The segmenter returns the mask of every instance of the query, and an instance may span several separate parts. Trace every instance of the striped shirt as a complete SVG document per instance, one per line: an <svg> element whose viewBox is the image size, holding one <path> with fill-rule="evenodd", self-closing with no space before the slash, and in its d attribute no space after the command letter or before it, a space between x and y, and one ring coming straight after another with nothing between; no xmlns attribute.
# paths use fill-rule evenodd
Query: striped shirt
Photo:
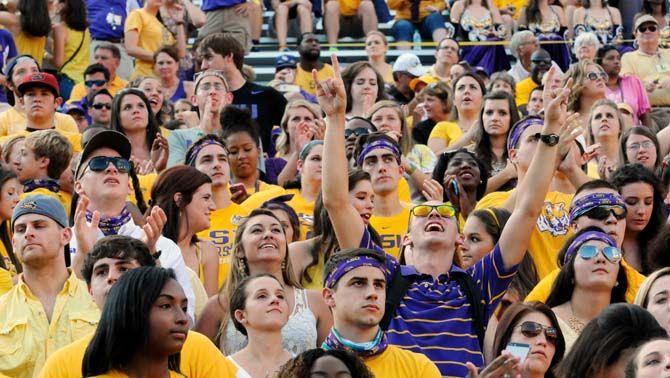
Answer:
<svg viewBox="0 0 670 378"><path fill-rule="evenodd" d="M403 276L416 275L396 311L395 315L391 321L387 333L389 343L423 354L437 365L442 375L461 377L469 375L465 363L469 361L479 367L485 365L474 325L470 302L455 279L451 279L449 273L440 275L435 281L432 276L418 273L413 266L401 266ZM500 248L496 244L495 249L467 271L481 290L481 298L485 307L483 322L487 324L498 303L506 291L517 270L516 266L505 272ZM453 264L449 272L463 270Z"/></svg>

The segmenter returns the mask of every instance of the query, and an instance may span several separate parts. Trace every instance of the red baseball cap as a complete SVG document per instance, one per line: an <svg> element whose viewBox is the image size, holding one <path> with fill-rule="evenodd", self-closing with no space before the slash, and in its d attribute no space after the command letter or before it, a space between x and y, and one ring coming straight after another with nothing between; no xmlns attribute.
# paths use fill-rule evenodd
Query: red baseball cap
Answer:
<svg viewBox="0 0 670 378"><path fill-rule="evenodd" d="M56 97L60 97L59 91L60 89L56 78L54 75L44 72L40 72L34 73L27 74L17 88L19 95L23 96L26 90L33 87L44 87L50 89L55 96Z"/></svg>

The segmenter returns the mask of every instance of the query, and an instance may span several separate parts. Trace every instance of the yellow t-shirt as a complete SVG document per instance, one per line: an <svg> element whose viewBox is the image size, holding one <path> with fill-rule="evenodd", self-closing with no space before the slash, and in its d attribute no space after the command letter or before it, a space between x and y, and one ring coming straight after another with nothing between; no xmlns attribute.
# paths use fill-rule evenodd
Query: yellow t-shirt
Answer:
<svg viewBox="0 0 670 378"><path fill-rule="evenodd" d="M90 56L89 49L91 42L90 34L88 29L84 30L83 32L71 29L66 26L67 34L64 50L64 55L63 64L69 60L70 60L62 69L63 74L64 73L76 83L80 83L84 81L84 76L83 74L90 62L89 63ZM76 55L71 61L70 59L76 51Z"/></svg>
<svg viewBox="0 0 670 378"><path fill-rule="evenodd" d="M123 89L127 86L128 82L124 80L117 75L108 85L108 90L113 97L118 92ZM69 102L76 101L80 100L86 96L86 88L84 83L77 83L73 88L71 93Z"/></svg>
<svg viewBox="0 0 670 378"><path fill-rule="evenodd" d="M183 375L194 378L201 377L235 377L237 368L225 358L214 344L206 336L190 330L181 350L180 370ZM93 332L88 335L62 348L48 358L39 376L41 378L82 378L82 364L86 349L93 337Z"/></svg>
<svg viewBox="0 0 670 378"><path fill-rule="evenodd" d="M443 121L436 124L431 132L429 137L429 141L432 139L442 139L446 142L447 146L449 146L462 137L463 133L457 123L451 122Z"/></svg>
<svg viewBox="0 0 670 378"><path fill-rule="evenodd" d="M296 73L295 84L299 86L304 90L313 95L317 94L316 93L316 84L312 77L312 73L304 70L298 65ZM324 65L321 69L317 71L317 77L319 81L325 80L330 77L332 77L334 72L332 66L328 64L324 64Z"/></svg>
<svg viewBox="0 0 670 378"><path fill-rule="evenodd" d="M250 212L246 207L233 203L225 208L214 211L211 215L211 223L210 228L197 234L200 239L211 241L217 248L219 259L219 272L218 283L219 287L224 283L228 275L230 268L230 263L233 250L235 231L238 225Z"/></svg>
<svg viewBox="0 0 670 378"><path fill-rule="evenodd" d="M307 269L307 272L312 282L308 282L304 277L301 277L301 284L305 289L310 290L315 290L320 292L323 288L323 273L325 265L324 254L320 253L318 257L318 261L316 265L312 266Z"/></svg>
<svg viewBox="0 0 670 378"><path fill-rule="evenodd" d="M8 269L8 271L13 278L18 272L17 267L13 263L9 256L9 254L3 243L0 240L0 256L4 261L5 265ZM12 232L11 232L9 220L4 222L4 224L0 224L0 227L6 227L7 233L10 243L11 243Z"/></svg>
<svg viewBox="0 0 670 378"><path fill-rule="evenodd" d="M308 201L301 195L299 189L293 189L285 191L288 194L294 194L294 197L286 203L297 213L300 223L300 236L299 240L305 240L313 237L312 233L312 229L314 221L314 202Z"/></svg>
<svg viewBox="0 0 670 378"><path fill-rule="evenodd" d="M536 301L545 302L549 296L554 283L561 269L556 269L543 278L533 289L528 295L525 300L527 302ZM625 260L622 260L622 266L626 271L626 277L628 281L628 287L626 293L626 301L629 303L633 303L638 290L645 278L645 276L641 274L625 262Z"/></svg>
<svg viewBox="0 0 670 378"><path fill-rule="evenodd" d="M0 268L0 296L1 296L6 293L11 289L13 285L12 278L12 274L7 270Z"/></svg>
<svg viewBox="0 0 670 378"><path fill-rule="evenodd" d="M670 79L670 49L659 49L658 54L650 55L645 54L637 50L624 54L621 59L621 75L626 75L637 76L642 82L657 80L661 81ZM670 105L670 89L657 89L650 93L647 92L651 106L666 106Z"/></svg>
<svg viewBox="0 0 670 378"><path fill-rule="evenodd" d="M525 8L528 4L528 0L494 0L494 3L498 9L506 8L511 5L515 6L515 10L512 16L513 20L518 20L522 8Z"/></svg>
<svg viewBox="0 0 670 378"><path fill-rule="evenodd" d="M338 1L340 8L340 12L341 16L348 17L356 15L358 11L358 9L360 5L360 0L338 0Z"/></svg>
<svg viewBox="0 0 670 378"><path fill-rule="evenodd" d="M17 134L26 130L27 119L25 113L19 112L13 107L4 112L0 113L0 137ZM70 115L59 113L55 113L55 129L59 131L75 134L79 134L79 129L74 119ZM79 146L79 151L82 149Z"/></svg>
<svg viewBox="0 0 670 378"><path fill-rule="evenodd" d="M382 354L363 360L366 366L371 370L375 377L392 378L437 378L441 377L440 372L434 363L429 360L425 355L405 350L393 345L389 345L387 349Z"/></svg>
<svg viewBox="0 0 670 378"><path fill-rule="evenodd" d="M549 274L558 267L557 262L557 257L558 253L572 233L569 220L569 207L574 195L552 191L546 195L541 214L538 218L530 239L528 251L533 259L537 270L538 276L541 279ZM503 204L512 193L512 191L507 192L493 192L481 199L476 205L476 209L480 209L496 207L501 207Z"/></svg>
<svg viewBox="0 0 670 378"><path fill-rule="evenodd" d="M134 30L138 32L138 47L153 53L159 49L161 45L172 45L176 42L174 37L162 23L153 15L142 8L134 10L129 14L125 22L124 32L128 32ZM153 76L153 62L135 59L135 70L132 76L133 79L142 76Z"/></svg>
<svg viewBox="0 0 670 378"><path fill-rule="evenodd" d="M71 200L71 194L63 191L56 193L46 188L38 188L30 192L25 192L20 195L21 200L30 195L39 194L51 196L59 200L65 210L66 214L70 214Z"/></svg>
<svg viewBox="0 0 670 378"><path fill-rule="evenodd" d="M401 177L398 184L398 196L400 201L403 202L407 203L411 203L411 189L408 182L407 181L404 177Z"/></svg>
<svg viewBox="0 0 670 378"><path fill-rule="evenodd" d="M397 214L389 217L384 217L373 215L370 219L370 223L380 236L382 243L381 247L383 248L385 252L398 259L402 244L402 240L407 231L411 205L403 203L403 210Z"/></svg>
<svg viewBox="0 0 670 378"><path fill-rule="evenodd" d="M516 100L517 106L523 105L528 103L532 90L539 86L533 81L531 77L529 77L521 81L516 84Z"/></svg>
<svg viewBox="0 0 670 378"><path fill-rule="evenodd" d="M45 54L46 48L47 37L35 37L29 36L23 33L24 32L20 32L14 35L14 39L18 54L24 54L32 56L37 62L41 68L43 60Z"/></svg>

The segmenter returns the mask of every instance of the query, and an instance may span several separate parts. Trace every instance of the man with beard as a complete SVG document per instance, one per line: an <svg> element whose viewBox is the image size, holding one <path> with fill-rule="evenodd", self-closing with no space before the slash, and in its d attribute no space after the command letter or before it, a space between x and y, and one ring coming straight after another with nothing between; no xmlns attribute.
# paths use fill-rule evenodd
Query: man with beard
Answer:
<svg viewBox="0 0 670 378"><path fill-rule="evenodd" d="M516 84L516 99L517 107L528 103L531 91L535 88L541 85L543 76L552 66L552 60L550 54L545 50L540 48L533 52L530 59L531 61L531 72L530 76L521 81Z"/></svg>
<svg viewBox="0 0 670 378"><path fill-rule="evenodd" d="M299 85L302 89L313 95L316 95L316 84L312 77L312 69L317 70L317 76L320 81L325 80L333 75L333 70L331 65L320 62L320 51L321 47L317 35L313 33L304 33L299 38L297 42L298 50L300 58L296 73L295 84Z"/></svg>

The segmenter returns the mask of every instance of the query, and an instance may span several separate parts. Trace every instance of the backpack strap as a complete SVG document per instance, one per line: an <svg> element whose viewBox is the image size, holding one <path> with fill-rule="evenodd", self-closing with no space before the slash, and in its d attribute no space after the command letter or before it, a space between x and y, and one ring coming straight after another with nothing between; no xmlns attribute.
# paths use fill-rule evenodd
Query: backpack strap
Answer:
<svg viewBox="0 0 670 378"><path fill-rule="evenodd" d="M382 330L386 331L388 328L402 299L414 280L414 275L403 276L400 267L398 267L387 289L384 315L380 323L380 326Z"/></svg>
<svg viewBox="0 0 670 378"><path fill-rule="evenodd" d="M485 308L481 298L480 290L476 285L472 277L468 273L460 271L453 271L450 276L458 282L462 290L468 299L472 309L473 326L477 334L477 336L481 349L484 345L484 339L486 327L487 324L484 321L485 315Z"/></svg>

